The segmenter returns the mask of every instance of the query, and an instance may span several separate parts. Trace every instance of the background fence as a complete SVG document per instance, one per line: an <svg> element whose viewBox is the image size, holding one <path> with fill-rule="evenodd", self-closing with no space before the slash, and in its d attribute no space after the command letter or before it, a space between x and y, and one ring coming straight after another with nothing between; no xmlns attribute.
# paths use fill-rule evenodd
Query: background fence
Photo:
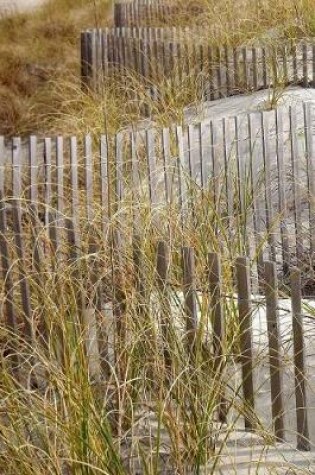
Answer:
<svg viewBox="0 0 315 475"><path fill-rule="evenodd" d="M172 29L137 28L139 29L92 30L81 33L81 67L83 83L93 89L101 89L105 78L112 75L123 82L128 80L128 76L135 75L140 78L144 85L152 90L153 97L157 99L164 82L171 81L174 86L182 84L189 79L194 82L197 78L203 82L204 97L209 100L236 94L292 84L300 84L305 87L314 86L314 45L310 42L284 43L280 46L263 45L259 47L247 47L231 48L227 46L213 47L205 37L198 35L199 28L182 30Z"/></svg>
<svg viewBox="0 0 315 475"><path fill-rule="evenodd" d="M179 2L169 1L155 1L136 0L128 2L114 2L114 22L116 27L133 27L138 25L163 26L171 21L175 23L179 16L183 16L184 13L191 16L195 16L203 12L204 10L201 6L193 2L190 2L183 7Z"/></svg>

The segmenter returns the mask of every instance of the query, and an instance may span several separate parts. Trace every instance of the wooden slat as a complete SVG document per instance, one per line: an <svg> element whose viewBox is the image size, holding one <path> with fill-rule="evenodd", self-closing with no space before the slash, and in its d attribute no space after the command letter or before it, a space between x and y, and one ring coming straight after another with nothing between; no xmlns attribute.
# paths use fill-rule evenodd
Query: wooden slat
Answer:
<svg viewBox="0 0 315 475"><path fill-rule="evenodd" d="M109 193L110 187L109 187L108 164L108 148L107 137L104 133L100 138L100 161L101 183L101 197L102 219L102 234L104 239L107 237L109 220L110 220L110 200Z"/></svg>
<svg viewBox="0 0 315 475"><path fill-rule="evenodd" d="M301 274L300 270L296 268L291 271L291 294L292 316L292 328L294 348L295 387L296 407L297 437L297 450L309 451L310 447L307 410L306 389L306 371L305 364L303 327L302 312Z"/></svg>
<svg viewBox="0 0 315 475"><path fill-rule="evenodd" d="M99 256L100 248L96 236L91 233L89 234L88 251L89 255L88 270L89 279L84 289L82 289L82 319L84 327L85 345L90 381L99 382L101 378L101 368L98 324L97 319L97 312L101 310L100 295L100 275Z"/></svg>
<svg viewBox="0 0 315 475"><path fill-rule="evenodd" d="M266 213L266 230L268 234L268 241L270 248L270 259L275 262L276 258L276 250L275 235L273 229L275 225L274 221L273 202L272 192L271 169L271 161L272 159L270 150L269 131L269 127L268 112L263 113L261 114L262 128L263 156L264 162L265 193Z"/></svg>
<svg viewBox="0 0 315 475"><path fill-rule="evenodd" d="M159 294L161 305L161 327L163 338L163 349L165 365L167 370L170 370L172 366L172 358L169 346L171 343L171 336L170 332L171 322L171 313L170 296L168 290L168 283L170 268L170 250L168 244L164 241L159 241L157 245L157 262L156 266L157 272L157 283L160 294Z"/></svg>
<svg viewBox="0 0 315 475"><path fill-rule="evenodd" d="M208 188L209 178L209 158L210 151L209 147L211 146L209 142L210 136L207 132L208 132L208 128L203 120L199 127L200 149L200 158L201 180L201 185L203 190L206 190Z"/></svg>
<svg viewBox="0 0 315 475"><path fill-rule="evenodd" d="M262 48L262 64L263 88L266 89L271 84L268 84L268 78L267 63L267 59L266 48Z"/></svg>
<svg viewBox="0 0 315 475"><path fill-rule="evenodd" d="M247 48L245 47L243 48L242 49L242 59L243 63L244 87L245 91L248 91L248 75L247 58Z"/></svg>
<svg viewBox="0 0 315 475"><path fill-rule="evenodd" d="M307 43L303 43L302 48L302 68L303 72L302 75L303 87L306 88L308 87L309 80L308 79L308 47Z"/></svg>
<svg viewBox="0 0 315 475"><path fill-rule="evenodd" d="M236 261L236 276L238 295L239 323L240 335L242 374L243 394L245 406L245 430L250 431L254 429L254 425L252 415L254 412L254 396L253 373L252 331L252 315L251 292L249 265L249 260L245 257L239 257Z"/></svg>
<svg viewBox="0 0 315 475"><path fill-rule="evenodd" d="M292 50L292 57L293 75L293 80L294 84L297 84L298 82L298 68L297 51L297 46L295 45L293 45Z"/></svg>
<svg viewBox="0 0 315 475"><path fill-rule="evenodd" d="M171 161L170 138L170 132L169 128L163 128L162 133L162 141L163 159L164 175L165 197L167 204L171 204L172 200L171 191Z"/></svg>
<svg viewBox="0 0 315 475"><path fill-rule="evenodd" d="M253 73L253 87L254 91L258 90L258 74L257 55L257 48L253 47L252 50L252 55Z"/></svg>
<svg viewBox="0 0 315 475"><path fill-rule="evenodd" d="M30 178L30 193L29 197L32 204L37 207L38 201L38 167L37 144L37 136L30 136L29 143L29 156Z"/></svg>
<svg viewBox="0 0 315 475"><path fill-rule="evenodd" d="M85 31L81 33L81 77L82 85L86 88L89 84L89 75L88 54L88 35L86 31Z"/></svg>
<svg viewBox="0 0 315 475"><path fill-rule="evenodd" d="M241 216L244 217L245 215L245 169L244 158L242 152L241 144L242 138L240 135L240 120L238 116L235 116L234 119L235 144L235 150L237 169L238 196L239 202L239 211Z"/></svg>
<svg viewBox="0 0 315 475"><path fill-rule="evenodd" d="M210 123L210 127L211 145L212 143L211 151L213 167L213 179L214 201L214 208L218 216L220 216L220 187L219 185L221 180L220 171L220 162L221 154L218 148L219 147L218 126L217 122L211 121Z"/></svg>
<svg viewBox="0 0 315 475"><path fill-rule="evenodd" d="M185 215L185 210L187 193L186 188L186 181L183 175L184 165L184 155L183 134L182 127L177 125L176 130L177 152L177 168L178 190L178 201L179 209L181 224L182 229L184 229Z"/></svg>
<svg viewBox="0 0 315 475"><path fill-rule="evenodd" d="M298 127L296 115L296 109L294 106L290 106L289 112L290 122L290 135L291 155L292 177L293 196L295 221L296 254L298 265L301 265L301 261L303 256L303 237L302 214L301 191L300 161L301 159L298 146Z"/></svg>
<svg viewBox="0 0 315 475"><path fill-rule="evenodd" d="M123 176L123 133L118 133L115 137L115 183L116 205L119 209L120 203L123 198L124 189Z"/></svg>
<svg viewBox="0 0 315 475"><path fill-rule="evenodd" d="M313 257L315 254L315 161L313 141L312 126L313 119L314 115L312 103L304 103L303 107L304 107L305 135L306 156L307 160L308 189L309 218L309 226L310 246L310 250Z"/></svg>
<svg viewBox="0 0 315 475"><path fill-rule="evenodd" d="M239 69L238 50L235 48L233 48L233 65L234 79L233 77L234 82L233 86L235 92L239 91L239 80L240 82L239 73Z"/></svg>
<svg viewBox="0 0 315 475"><path fill-rule="evenodd" d="M215 376L218 380L219 387L221 388L219 396L219 420L224 423L227 419L227 406L222 387L222 378L224 369L226 349L225 330L225 318L223 309L224 305L222 298L221 279L221 265L218 254L214 253L208 253L208 265L209 271L208 276L211 308L210 309L212 316L213 337L214 357L214 366Z"/></svg>
<svg viewBox="0 0 315 475"><path fill-rule="evenodd" d="M93 167L92 142L92 138L90 134L89 134L84 137L84 163L85 183L86 205L86 210L87 220L91 223L94 219L94 207L93 200L94 196L93 181Z"/></svg>
<svg viewBox="0 0 315 475"><path fill-rule="evenodd" d="M222 120L223 148L223 154L225 174L225 189L226 203L226 207L228 222L229 235L231 236L232 231L233 227L234 205L234 201L233 190L234 190L232 173L231 164L231 159L229 146L230 142L230 137L228 131L228 122L224 117Z"/></svg>
<svg viewBox="0 0 315 475"><path fill-rule="evenodd" d="M195 254L193 248L189 247L183 247L182 251L183 267L183 282L184 304L184 308L186 316L186 333L188 352L193 362L196 355L197 310L196 295L195 266Z"/></svg>
<svg viewBox="0 0 315 475"><path fill-rule="evenodd" d="M278 190L279 206L278 210L280 218L280 227L282 251L283 267L283 271L284 277L288 276L290 265L289 236L288 229L286 221L287 211L286 186L286 175L284 159L284 141L283 118L282 108L277 108L276 113L276 151L277 157L278 179Z"/></svg>
<svg viewBox="0 0 315 475"><path fill-rule="evenodd" d="M5 323L9 331L14 335L18 336L18 328L16 316L16 312L14 306L14 294L13 271L9 251L7 236L7 223L6 208L2 192L0 192L0 244L1 266L1 274L4 284L4 294L2 304L4 307ZM13 370L18 375L19 371L18 367L19 359L18 353L13 342L8 344L9 350L12 354Z"/></svg>
<svg viewBox="0 0 315 475"><path fill-rule="evenodd" d="M71 197L71 218L73 221L74 228L78 229L79 216L80 204L78 182L78 162L77 139L73 135L70 139L70 175ZM76 240L75 244L78 249L80 248L80 245L78 233L76 233L75 236Z"/></svg>
<svg viewBox="0 0 315 475"><path fill-rule="evenodd" d="M259 181L261 173L260 166L260 157L258 151L257 124L254 119L258 116L252 114L248 116L250 148L251 185L252 201L252 213L254 233L257 265L258 277L259 282L261 282L264 268L263 259L263 239L264 241L262 225L263 217L261 202L262 200L259 186Z"/></svg>
<svg viewBox="0 0 315 475"><path fill-rule="evenodd" d="M51 206L51 200L52 194L51 189L52 181L51 170L51 166L52 146L50 138L45 138L44 141L44 193L45 215L45 225L49 226L49 214Z"/></svg>
<svg viewBox="0 0 315 475"><path fill-rule="evenodd" d="M12 171L13 193L13 198L17 199L21 198L22 192L22 168L21 145L21 139L18 137L14 137L12 140Z"/></svg>
<svg viewBox="0 0 315 475"><path fill-rule="evenodd" d="M156 148L155 139L156 141L155 131L152 129L148 129L146 132L146 143L147 165L149 183L149 187L150 201L152 210L157 206L159 201L158 196L158 179L157 175L156 152Z"/></svg>
<svg viewBox="0 0 315 475"><path fill-rule="evenodd" d="M276 437L280 441L284 441L284 409L283 400L282 373L281 364L280 343L279 320L278 309L279 305L278 298L278 288L276 263L267 261L265 264L265 286L266 308L266 314L269 345L269 360L270 376L271 396L272 418Z"/></svg>
<svg viewBox="0 0 315 475"><path fill-rule="evenodd" d="M25 259L25 244L23 239L21 219L21 207L19 201L14 201L12 208L13 227L15 242L15 246L18 259L18 264L19 280L21 296L24 324L24 331L26 340L30 343L34 341L34 326L32 317L31 298L26 264Z"/></svg>
<svg viewBox="0 0 315 475"><path fill-rule="evenodd" d="M64 198L65 200L64 193L64 146L63 137L59 136L56 140L56 173L57 185L56 189L57 193L57 209L58 213L57 220L57 246L60 247L61 243L60 241L61 237L62 230L64 222Z"/></svg>

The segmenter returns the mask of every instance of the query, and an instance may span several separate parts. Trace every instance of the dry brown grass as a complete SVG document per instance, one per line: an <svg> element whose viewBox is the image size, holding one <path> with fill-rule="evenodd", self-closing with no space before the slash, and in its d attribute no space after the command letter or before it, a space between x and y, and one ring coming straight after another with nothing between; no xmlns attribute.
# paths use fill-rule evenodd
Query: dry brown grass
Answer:
<svg viewBox="0 0 315 475"><path fill-rule="evenodd" d="M104 120L108 121L108 130L112 132L138 119L139 108L132 104L127 104L121 93L121 86L113 83L106 84L106 92L100 96L88 97L81 91L79 73L79 34L81 30L89 27L110 25L112 21L111 2L107 0L90 0L86 2L70 0L50 0L44 7L32 14L21 14L2 19L0 23L0 133L5 135L36 133L81 133L89 130L104 131ZM232 45L248 43L262 38L274 42L286 38L314 36L315 26L315 0L283 0L275 2L270 0L240 0L236 2L232 0L197 0L194 5L195 16L192 23L191 12L187 13L186 1L179 0L180 7L175 16L170 16L168 22L172 25L182 26L194 23L203 25L205 34L211 43L221 45L225 43ZM200 95L197 91L193 80L174 91L165 90L163 105L148 104L148 107L157 108L153 111L156 122L163 124L181 121L184 105L200 101ZM138 78L133 78L128 87L141 93L141 85ZM109 111L105 119L104 110Z"/></svg>
<svg viewBox="0 0 315 475"><path fill-rule="evenodd" d="M37 106L39 99L43 110L52 103L51 82L79 75L79 55L78 40L80 31L88 25L94 25L100 22L104 25L110 20L110 2L106 0L85 1L63 0L51 0L36 12L20 14L0 19L0 102L1 106L0 119L0 133L9 135L30 133L38 130L38 118L32 113L32 109Z"/></svg>

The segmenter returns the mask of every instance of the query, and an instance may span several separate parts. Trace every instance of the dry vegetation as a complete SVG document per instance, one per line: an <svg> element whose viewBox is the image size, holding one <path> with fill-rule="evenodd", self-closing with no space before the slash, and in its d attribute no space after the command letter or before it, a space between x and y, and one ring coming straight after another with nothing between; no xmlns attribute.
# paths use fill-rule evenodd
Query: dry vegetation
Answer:
<svg viewBox="0 0 315 475"><path fill-rule="evenodd" d="M51 110L56 103L54 89L54 85L72 84L73 77L79 85L79 36L81 29L88 25L105 24L110 20L108 0L83 1L79 0L49 0L47 4L35 11L2 18L0 24L0 134L24 134L37 131L41 129L40 123L43 111ZM72 91L68 97L64 93L64 101L74 99L76 93Z"/></svg>
<svg viewBox="0 0 315 475"><path fill-rule="evenodd" d="M0 473L28 475L50 474L59 475L136 474L159 475L166 466L172 475L201 474L204 464L211 462L206 474L211 474L218 460L213 457L218 425L213 423L217 415L217 404L227 383L232 385L229 372L234 372L239 360L239 336L238 313L231 297L234 291L231 268L241 248L238 236L232 241L227 232L225 220L216 214L216 206L210 190L201 201L199 192L192 196L198 203L193 217L198 223L182 234L178 213L160 214L158 227L145 203L126 202L125 209L113 215L104 237L100 206L94 208L96 217L92 227L82 218L79 226L84 247L81 255L77 256L71 239L64 245L61 262L57 259L47 230L40 221L37 228L24 221L27 244L39 242L45 254L39 269L34 273L34 246L27 249L26 276L18 275L18 257L11 233L8 240L16 291L23 281L27 282L31 291L33 341L13 336L5 323L0 325L1 356L0 361ZM0 132L7 135L37 133L69 135L104 131L112 132L139 120L139 105L126 102L123 92L127 87L135 91L146 101L145 91L137 78L131 76L127 86L108 79L101 94L83 92L79 76L79 33L82 28L111 24L109 1L52 0L38 12L1 19L0 27ZM315 29L315 0L251 1L247 0L199 0L196 9L201 5L205 12L196 16L196 23L203 23L207 32L215 25L218 34L211 41L239 44L259 38L312 36ZM226 358L222 374L215 366L210 343L214 309L210 304L206 265L208 250L222 252L224 292L222 303L226 313L228 331L225 343ZM183 308L181 286L183 278L180 247L184 243L196 248L200 312L200 324L197 331L195 353L192 358L184 337L187 314ZM165 85L163 105L148 103L159 123L181 122L185 104L199 101L199 93L188 79L175 91ZM170 232L172 239L172 272L166 286L161 286L156 273L156 241ZM86 342L91 338L87 315L97 319L102 368L92 368ZM247 413L267 442L272 439L248 408L239 402L240 385L236 385L226 401L234 409L237 419ZM143 215L134 240L132 224L138 204ZM20 330L26 318L22 304L18 299L15 308ZM117 253L116 224L124 226L122 247ZM176 25L190 24L184 11L176 17ZM13 372L14 354L18 355L20 379ZM1 280L1 297L7 292L6 282ZM226 429L227 434L234 429L235 419ZM44 345L41 333L43 326L47 339ZM161 235L161 222L165 223L166 233ZM238 234L245 232L239 219ZM85 206L85 196L81 196L81 206ZM108 346L107 334L114 338ZM28 238L37 233L38 241ZM29 211L26 201L22 207Z"/></svg>
<svg viewBox="0 0 315 475"><path fill-rule="evenodd" d="M35 13L18 15L2 19L0 25L0 133L5 135L36 133L82 133L88 130L98 132L104 129L105 122L108 131L112 132L136 120L140 114L138 108L126 101L122 93L122 85L110 80L100 95L86 95L81 89L79 74L79 33L82 28L111 25L111 6L108 0L89 1L51 0L47 4ZM313 36L315 28L314 0L254 1L235 2L231 0L215 1L197 0L195 9L196 13L194 23L204 25L205 33L214 45L223 44L237 45L263 38L267 41L275 42L285 38ZM154 111L156 122L164 124L181 121L185 104L198 102L201 93L185 81L177 90L165 91L165 99L161 107ZM187 16L184 8L180 9L175 18L171 16L169 20L172 25L190 25L192 15ZM142 90L138 78L130 77L130 81L123 89ZM143 91L143 102L148 102L148 106L153 109L157 106L151 103ZM179 1L180 6L186 3Z"/></svg>

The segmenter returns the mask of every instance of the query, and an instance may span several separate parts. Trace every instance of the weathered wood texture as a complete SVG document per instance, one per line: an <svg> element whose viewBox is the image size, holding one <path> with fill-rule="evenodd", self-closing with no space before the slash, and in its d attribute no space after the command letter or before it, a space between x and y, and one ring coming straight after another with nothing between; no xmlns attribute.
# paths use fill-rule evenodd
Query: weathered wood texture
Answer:
<svg viewBox="0 0 315 475"><path fill-rule="evenodd" d="M128 281L129 291L133 298L128 301L124 296L121 276L126 274L128 264L124 257L122 247L116 236L114 249L107 246L101 251L103 238L87 234L90 230L80 230L73 219L65 219L66 231L62 237L61 244L66 251L66 256L55 264L54 245L50 244L50 252L39 253L41 262L26 259L34 252L33 245L21 220L21 207L17 199L12 210L5 207L5 202L1 199L0 214L0 258L2 266L0 278L4 284L6 325L8 329L6 346L12 355L12 372L17 376L18 360L14 352L23 339L34 348L34 355L28 355L28 364L36 364L37 352L43 344L45 349L58 347L58 358L65 364L64 356L68 350L68 342L62 326L56 327L56 331L40 331L43 324L48 324L44 300L40 309L33 304L46 296L47 269L54 269L56 275L50 282L50 299L56 309L65 303L66 296L59 293L57 288L70 277L73 284L71 298L75 311L72 317L85 353L88 374L93 381L101 381L109 372L108 349L104 350L105 342L112 341L116 352L116 361L122 378L125 365L124 345L128 338L128 327L124 327L126 314L131 311L148 326L145 338L157 339L162 342L167 381L172 381L175 362L173 355L174 334L184 338L187 355L187 371L192 371L192 378L196 378L201 364L209 365L213 360L213 371L208 372L217 388L217 415L222 422L229 421L237 409L244 418L245 428L252 431L256 429L256 393L253 375L259 364L269 365L270 377L272 417L275 436L279 441L285 438L284 416L286 408L282 398L282 378L283 368L280 355L281 337L278 327L278 290L275 262L264 262L264 275L266 314L269 345L269 357L254 354L252 341L253 337L252 316L255 302L251 292L249 260L245 257L238 257L234 265L236 278L234 286L234 298L221 291L225 283L221 268L221 259L217 253L209 253L207 262L197 255L194 248L187 246L180 248L182 282L179 287L172 284L173 265L171 248L166 241L159 241L156 250L156 275L147 286L143 267L148 264L138 236L138 242L133 243L135 271L136 278ZM292 328L294 351L297 433L297 449L310 450L309 441L306 392L306 369L304 357L304 337L301 301L301 272L295 268L291 272ZM231 304L232 297L239 316L239 329L240 355L236 360L230 350L225 331L226 317L225 311ZM231 394L233 387L227 379L225 368L240 368L243 391L243 405L233 404L239 396L237 386ZM37 219L35 232L38 249L48 242L50 233ZM113 308L113 324L110 329L106 322L98 321L105 304ZM200 272L207 277L207 284L202 293L197 287ZM114 252L114 271L109 282L108 272L112 252ZM153 333L151 316L160 318ZM77 247L76 242L89 241L88 248ZM174 298L182 300L176 311L173 306ZM107 288L101 285L104 276L107 280ZM29 212L34 214L34 207L30 206ZM24 204L23 213L29 214ZM205 314L210 325L205 325ZM38 320L39 309L42 320ZM205 308L202 301L207 303Z"/></svg>
<svg viewBox="0 0 315 475"><path fill-rule="evenodd" d="M123 82L125 76L135 75L140 78L144 86L150 88L152 98L157 100L163 89L162 84L166 80L176 88L190 80L196 88L196 79L202 79L204 99L210 100L251 91L294 84L299 84L305 87L312 87L314 83L313 75L315 58L313 44L300 41L296 43L293 56L291 45L283 43L278 49L265 45L253 48L241 47L232 48L225 46L219 48L211 46L201 27L194 27L182 29L170 27L161 28L139 27L132 28L113 28L88 30L81 33L81 72L83 84L92 89L102 88L107 77L112 75Z"/></svg>
<svg viewBox="0 0 315 475"><path fill-rule="evenodd" d="M311 264L314 252L314 127L314 104L310 102L289 108L284 107L273 111L256 112L240 118L234 117L213 121L205 121L186 127L125 131L113 136L72 138L39 139L32 135L26 145L18 138L0 141L0 183L4 200L20 199L30 201L44 219L48 227L52 211L56 208L56 242L57 248L65 217L71 217L77 224L100 223L104 238L108 237L111 223L119 221L123 227L137 227L150 214L150 227L157 232L160 239L164 239L173 231L179 234L193 231L198 236L210 229L220 241L221 250L228 251L231 245L247 255L256 266L261 283L263 274L263 259L277 261L278 276L282 282L288 282L290 265L296 265L312 278ZM312 285L308 285L308 291L304 285L303 291L312 292Z"/></svg>

